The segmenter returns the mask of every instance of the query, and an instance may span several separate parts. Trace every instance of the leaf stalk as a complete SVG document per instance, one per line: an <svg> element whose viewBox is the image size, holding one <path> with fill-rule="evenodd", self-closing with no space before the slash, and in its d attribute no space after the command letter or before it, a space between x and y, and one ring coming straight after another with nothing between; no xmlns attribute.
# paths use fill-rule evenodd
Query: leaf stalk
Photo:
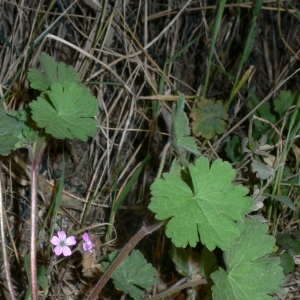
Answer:
<svg viewBox="0 0 300 300"><path fill-rule="evenodd" d="M41 160L46 144L45 139L46 141L46 136L39 137L39 138L35 145L31 165L32 171L31 169L32 174L31 183L31 228L30 251L30 266L31 286L31 290L32 300L38 300L38 294L37 273L36 257L37 251L36 243L37 237L37 211L38 213L37 205L38 173L39 167Z"/></svg>
<svg viewBox="0 0 300 300"><path fill-rule="evenodd" d="M144 223L142 227L132 238L125 246L121 251L115 260L114 260L106 271L100 279L88 297L87 300L93 300L97 299L98 296L107 282L116 270L117 268L127 256L131 251L139 242L141 240L147 235L153 232L162 226L165 222L166 221L160 221L150 225L145 222Z"/></svg>

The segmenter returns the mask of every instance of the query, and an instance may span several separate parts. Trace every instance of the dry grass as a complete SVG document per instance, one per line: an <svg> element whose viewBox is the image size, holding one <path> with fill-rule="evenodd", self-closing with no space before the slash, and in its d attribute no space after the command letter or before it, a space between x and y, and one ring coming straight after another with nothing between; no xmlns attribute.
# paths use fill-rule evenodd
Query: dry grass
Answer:
<svg viewBox="0 0 300 300"><path fill-rule="evenodd" d="M45 290L40 289L40 299L83 299L99 276L97 269L88 270L98 257L122 246L137 231L146 215L150 198L149 187L155 178L159 165L161 152L168 139L169 133L171 105L179 93L185 93L189 108L200 96L207 69L207 62L216 10L215 1L154 1L99 1L99 11L92 0L55 2L43 1L4 1L0 2L0 92L2 103L7 110L23 108L37 96L29 87L27 76L28 69L38 67L38 57L41 52L49 53L56 61L63 61L75 67L84 82L88 83L99 104L99 133L87 143L51 140L46 151L43 164L43 175L40 179L39 210L40 222L38 264L46 266L48 286ZM299 76L299 13L285 1L270 1L265 1L259 19L259 27L252 51L242 71L242 75L253 65L253 71L247 82L247 86L254 89L257 97L261 100L272 102L282 89L296 91L300 83ZM1 158L2 182L6 238L13 288L18 299L24 299L28 284L24 260L29 251L30 187L30 167L27 151L21 150ZM227 75L235 76L240 63L251 21L251 4L227 3L222 19L215 48L208 88L205 97L209 99L227 101L233 86L233 79ZM70 233L88 231L93 234L99 249L94 261L88 261L78 250L72 259L57 264L53 252L48 252L50 230L54 226ZM247 103L248 94L246 89L241 89L233 101L229 113L230 117L225 134L209 141L199 138L198 142L204 152L213 159L218 156L227 159L222 141L234 134L245 137L249 124ZM152 294L159 293L181 278L171 265L168 253L171 245L162 232L158 232L139 244L139 248L160 272L161 284ZM65 194L56 224L49 220L45 223L47 211L54 198L51 183L56 186L62 171L62 143L67 150ZM107 236L107 224L111 218L111 206L131 177L136 167L151 152L151 158L114 218L112 236ZM240 180L251 182L251 174L246 174L243 170L249 170L249 161L245 160L237 167ZM277 225L283 230L287 227L291 228L291 217L281 210ZM0 287L1 299L10 299L3 268ZM195 42L175 59L163 64L196 38ZM298 175L298 160L293 172ZM185 298L185 290L176 295ZM202 295L206 291L198 290L200 300ZM292 153L288 159L294 160Z"/></svg>

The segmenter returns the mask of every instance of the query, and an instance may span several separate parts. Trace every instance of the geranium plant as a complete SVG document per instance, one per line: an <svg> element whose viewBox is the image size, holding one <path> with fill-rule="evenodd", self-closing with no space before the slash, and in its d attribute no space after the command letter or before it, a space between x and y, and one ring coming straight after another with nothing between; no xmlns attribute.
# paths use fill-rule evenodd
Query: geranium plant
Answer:
<svg viewBox="0 0 300 300"><path fill-rule="evenodd" d="M212 251L217 247L224 251L225 268L216 271L214 266L211 272L202 272L203 276L212 279L215 284L212 288L214 300L271 299L267 294L279 291L284 278L279 258L267 255L272 253L276 238L266 235L267 227L253 215L246 217L254 208L254 203L248 195L248 188L233 183L236 173L229 163L218 159L211 163L208 158L201 155L190 129L187 116L184 111L185 100L183 96L173 105L172 118L172 130L169 144L176 155L169 172L158 176L151 187L152 198L149 207L159 222L150 222L146 220L140 230L119 253L109 255L109 261L103 264L104 275L95 286L87 299L96 299L109 278L113 278L114 285L135 299L139 299L157 283L157 271L147 263L140 252L132 250L141 239L166 224L166 234L177 248L195 247L200 241L205 248L201 260L205 266L204 257L212 257ZM97 133L97 123L94 118L97 114L98 103L87 87L80 83L79 76L73 68L62 63L57 64L48 54L42 54L40 60L43 72L35 69L29 70L28 77L31 82L31 87L42 93L23 111L5 111L1 108L0 154L7 155L13 150L26 146L29 150L32 170L31 203L31 280L32 300L38 300L36 259L37 217L37 176L40 162L49 134L58 139L75 138L85 141ZM193 129L197 135L202 135L208 138L224 129L224 120L228 117L219 104L215 106L205 100L192 111ZM72 252L70 246L76 245L75 236L68 236L61 230L50 241L54 246L55 255L71 256ZM83 250L93 255L95 245L85 232L82 236L83 242ZM190 257L184 253L180 263L187 264ZM39 130L32 129L29 121L30 117L34 120ZM214 112L207 118L206 114L212 107ZM174 251L180 256L182 252Z"/></svg>
<svg viewBox="0 0 300 300"><path fill-rule="evenodd" d="M91 94L90 90L81 83L78 75L74 68L62 62L57 64L48 54L41 53L40 60L43 72L36 69L30 69L28 73L28 78L31 82L31 87L36 89L41 92L40 96L34 101L30 103L29 107L21 111L13 111L5 112L2 108L0 109L1 119L1 132L0 137L4 140L0 147L0 155L8 155L10 151L22 147L28 147L31 164L31 171L32 175L31 184L31 220L30 265L31 291L32 299L37 300L38 295L36 257L37 221L37 178L40 162L47 142L48 134L59 139L72 138L76 138L85 141L90 137L95 135L97 131L97 122L94 118L98 113L98 102ZM56 247L54 251L57 256L62 253L66 256L71 255L70 245L74 245L75 239L71 237L67 238L63 231L59 231L57 237L53 237L51 241ZM34 120L40 130L33 129L30 122L30 117Z"/></svg>

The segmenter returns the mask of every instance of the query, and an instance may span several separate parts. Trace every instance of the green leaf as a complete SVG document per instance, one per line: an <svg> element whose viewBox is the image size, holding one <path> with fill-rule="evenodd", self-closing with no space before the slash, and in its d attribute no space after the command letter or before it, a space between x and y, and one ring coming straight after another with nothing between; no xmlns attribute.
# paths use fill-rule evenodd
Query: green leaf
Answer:
<svg viewBox="0 0 300 300"><path fill-rule="evenodd" d="M30 80L32 88L42 91L46 91L55 83L59 83L64 87L72 83L79 83L80 79L78 74L75 69L71 66L66 66L64 62L56 63L47 53L42 53L40 56L40 61L43 71L44 69L45 74L36 69L30 69L28 73L28 79Z"/></svg>
<svg viewBox="0 0 300 300"><path fill-rule="evenodd" d="M144 295L144 290L149 291L153 285L157 283L157 271L153 268L151 264L147 263L147 262L141 253L137 250L133 250L129 256L128 255L113 274L112 277L115 287L121 290L126 294L128 294L134 299L142 299ZM110 263L103 263L106 270ZM112 256L109 256L111 261Z"/></svg>
<svg viewBox="0 0 300 300"><path fill-rule="evenodd" d="M298 186L298 181L297 176L294 175L292 171L288 166L284 165L283 175L282 176L282 181L286 184L283 186L282 184L281 189L281 194L287 196L290 194L290 189L293 194L300 194L300 189Z"/></svg>
<svg viewBox="0 0 300 300"><path fill-rule="evenodd" d="M283 267L283 271L285 275L289 274L290 273L294 270L295 264L293 257L289 254L289 253L285 252L280 255L281 266Z"/></svg>
<svg viewBox="0 0 300 300"><path fill-rule="evenodd" d="M269 103L263 103L259 108L255 110L254 114L258 116L263 119L267 120L274 125L277 121L276 115L271 111L271 108ZM256 119L254 123L255 129L252 136L254 140L259 140L263 134L267 132L271 129L271 125L265 122L260 121ZM256 106L259 104L259 99L253 94L247 103L247 106L250 111ZM249 116L249 120L252 119L253 115ZM270 132L268 136L271 136Z"/></svg>
<svg viewBox="0 0 300 300"><path fill-rule="evenodd" d="M103 264L102 265L100 269L103 273L104 272L108 269L110 265L117 257L120 252L121 251L115 251L111 253L100 258L98 262L99 263Z"/></svg>
<svg viewBox="0 0 300 300"><path fill-rule="evenodd" d="M276 117L271 111L270 103L265 103L259 107L257 111L258 115L263 119L267 120L274 124L275 124L277 120ZM270 127L270 125L266 123L263 123L262 126L266 126ZM261 124L260 120L259 123L260 124Z"/></svg>
<svg viewBox="0 0 300 300"><path fill-rule="evenodd" d="M261 223L258 219L254 218L238 223L240 235L230 249L224 252L224 259L226 266L226 271L222 269L212 274L211 277L216 285L212 287L214 300L261 300L274 299L266 294L282 291L280 285L284 284L284 278L279 258L270 257L270 258L263 257L269 253L272 253L275 242L275 238L271 236L265 236L268 230L268 226Z"/></svg>
<svg viewBox="0 0 300 300"><path fill-rule="evenodd" d="M184 106L185 100L183 96L181 96L176 103L173 104L172 111L172 130L171 139L173 147L177 150L181 148L198 156L201 154L197 149L197 145L194 138L190 136L191 132L190 131L189 122L187 117L184 111Z"/></svg>
<svg viewBox="0 0 300 300"><path fill-rule="evenodd" d="M24 260L24 264L26 273L28 280L28 282L31 282L30 264L30 255L28 254L29 255L25 255ZM26 293L25 300L31 300L31 284L29 284L28 288Z"/></svg>
<svg viewBox="0 0 300 300"><path fill-rule="evenodd" d="M29 107L24 108L26 109L15 111L11 111L7 112L7 115L13 117L17 119L19 123L23 123L23 127L21 131L18 134L19 141L15 144L16 148L20 148L25 147L29 144L33 143L33 142L37 141L38 137L39 131L34 129L30 124L30 120L31 116L29 111Z"/></svg>
<svg viewBox="0 0 300 300"><path fill-rule="evenodd" d="M230 142L226 145L225 150L226 153L229 159L233 162L239 162L242 158L242 148L241 141L239 137L235 135L231 138Z"/></svg>
<svg viewBox="0 0 300 300"><path fill-rule="evenodd" d="M200 275L204 277L205 278L209 279L212 273L219 269L217 262L217 259L214 253L215 252L210 251L205 247L204 247L201 252L200 261Z"/></svg>
<svg viewBox="0 0 300 300"><path fill-rule="evenodd" d="M19 148L18 145L19 144L22 139L23 141L22 131L25 127L25 123L21 121L17 121L19 120L15 117L15 113L17 117L17 114L12 111L8 112L12 115L6 114L5 110L1 107L0 108L0 155L6 156L10 154L11 150L15 150L15 149Z"/></svg>
<svg viewBox="0 0 300 300"><path fill-rule="evenodd" d="M257 177L258 177L263 180L270 178L275 176L275 172L274 168L273 168L267 164L261 163L254 160L253 161L251 164L252 168L257 172Z"/></svg>
<svg viewBox="0 0 300 300"><path fill-rule="evenodd" d="M171 238L173 243L178 247L186 247L189 243L193 248L199 240L199 233L202 242L209 250L213 250L217 246L223 249L228 249L234 240L239 234L239 229L234 221L243 219L243 214L250 212L252 207L252 199L244 196L248 193L248 189L240 185L234 185L231 183L236 174L228 162L224 162L220 159L216 160L209 169L209 159L202 157L196 160L195 165L189 165L189 169L192 180L193 190L182 180L175 175L163 174L163 179L157 178L150 188L153 195L149 209L156 214L156 219L161 220L171 218L166 227L166 235Z"/></svg>
<svg viewBox="0 0 300 300"><path fill-rule="evenodd" d="M48 286L47 270L45 266L39 266L38 268L37 275L37 279L40 286L42 287L43 291L47 291L46 290Z"/></svg>
<svg viewBox="0 0 300 300"><path fill-rule="evenodd" d="M300 241L294 240L295 241L291 241L288 246L288 253L290 253L292 255L300 255Z"/></svg>
<svg viewBox="0 0 300 300"><path fill-rule="evenodd" d="M221 101L214 102L210 100L203 100L197 102L197 107L194 107L191 114L191 118L193 119L192 125L192 129L195 136L200 136L201 134L204 138L208 139L212 138L216 134L220 134L224 132L226 127L225 121L228 117L224 108Z"/></svg>
<svg viewBox="0 0 300 300"><path fill-rule="evenodd" d="M44 128L47 133L52 135L58 139L70 138L71 139L76 138L83 141L87 140L89 136L93 136L96 134L97 130L96 126L97 124L96 120L92 119L97 113L98 102L90 93L89 89L74 83L69 84L65 87L60 84L56 83L51 86L51 90L43 93L38 97L37 101L33 101L30 105L32 112L32 117L40 128Z"/></svg>
<svg viewBox="0 0 300 300"><path fill-rule="evenodd" d="M298 237L297 239L294 235L294 233L288 233L286 234L280 234L276 235L276 240L278 245L280 245L285 249L287 250L289 254L294 255L299 255L300 253L300 242Z"/></svg>
<svg viewBox="0 0 300 300"><path fill-rule="evenodd" d="M274 199L275 200L281 202L290 208L291 210L295 210L296 208L291 199L287 196L280 196L268 194L264 194L264 196L267 196Z"/></svg>
<svg viewBox="0 0 300 300"><path fill-rule="evenodd" d="M274 110L278 113L280 117L283 117L286 113L292 106L294 103L295 97L297 94L298 93L292 94L291 91L283 91L285 90L281 91L279 97L274 100Z"/></svg>
<svg viewBox="0 0 300 300"><path fill-rule="evenodd" d="M169 172L169 173L178 177L181 178L181 173L183 169L182 166L176 158L174 159L173 159Z"/></svg>

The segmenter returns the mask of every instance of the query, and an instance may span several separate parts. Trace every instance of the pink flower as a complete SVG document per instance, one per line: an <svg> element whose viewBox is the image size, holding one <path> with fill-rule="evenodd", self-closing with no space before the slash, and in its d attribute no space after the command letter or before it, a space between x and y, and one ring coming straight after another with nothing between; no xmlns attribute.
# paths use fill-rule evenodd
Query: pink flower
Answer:
<svg viewBox="0 0 300 300"><path fill-rule="evenodd" d="M86 233L85 232L82 236L82 237L85 242L84 244L83 242L83 250L85 251L89 251L92 255L93 253L92 248L95 247L95 243L94 245L90 238L88 234Z"/></svg>
<svg viewBox="0 0 300 300"><path fill-rule="evenodd" d="M66 238L66 233L63 231L58 231L57 236L53 236L50 242L57 247L53 248L55 253L58 257L62 252L64 256L69 256L72 254L71 249L67 246L75 245L76 243L75 237L73 236Z"/></svg>

